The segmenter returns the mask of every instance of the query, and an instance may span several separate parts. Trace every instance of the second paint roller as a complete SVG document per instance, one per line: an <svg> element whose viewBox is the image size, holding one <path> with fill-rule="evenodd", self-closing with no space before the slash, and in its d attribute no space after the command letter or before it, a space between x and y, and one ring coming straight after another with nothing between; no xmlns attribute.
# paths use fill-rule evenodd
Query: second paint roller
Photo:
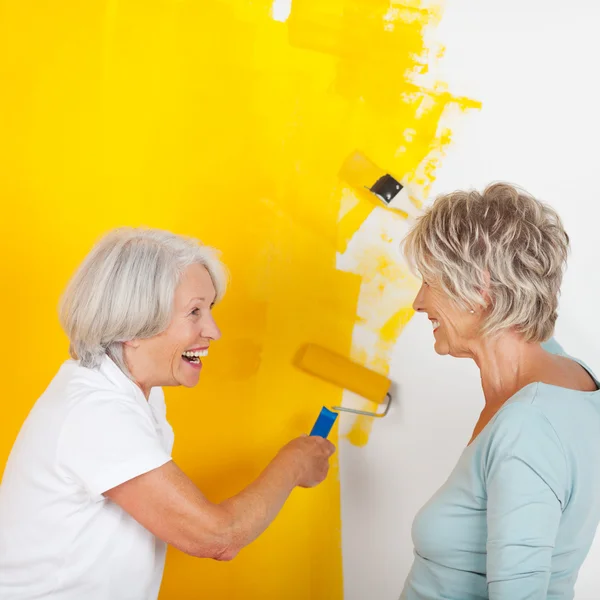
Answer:
<svg viewBox="0 0 600 600"><path fill-rule="evenodd" d="M358 192L367 191L379 199L384 206L393 210L405 218L415 218L420 215L420 210L413 202L406 187L396 178L382 169L360 151L356 150L346 158L338 175Z"/></svg>
<svg viewBox="0 0 600 600"><path fill-rule="evenodd" d="M302 348L296 359L296 365L304 371L323 380L355 393L375 403L383 405L383 410L374 412L348 408L340 406L331 407L334 411L345 412L372 417L380 418L388 413L391 401L391 396L389 391L391 383L388 378L340 355L317 345L309 344ZM327 408L327 412L319 418L328 418L332 424L330 412Z"/></svg>

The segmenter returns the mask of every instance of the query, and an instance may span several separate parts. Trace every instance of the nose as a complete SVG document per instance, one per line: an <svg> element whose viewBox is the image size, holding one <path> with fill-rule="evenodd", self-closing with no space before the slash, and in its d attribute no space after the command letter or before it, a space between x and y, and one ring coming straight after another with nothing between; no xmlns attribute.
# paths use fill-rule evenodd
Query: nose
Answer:
<svg viewBox="0 0 600 600"><path fill-rule="evenodd" d="M221 337L221 332L212 315L213 314L209 314L203 322L201 329L201 336L204 338L209 339L213 341L218 341Z"/></svg>
<svg viewBox="0 0 600 600"><path fill-rule="evenodd" d="M421 286L413 302L413 309L417 312L425 312L424 295L424 289L425 285L421 283Z"/></svg>

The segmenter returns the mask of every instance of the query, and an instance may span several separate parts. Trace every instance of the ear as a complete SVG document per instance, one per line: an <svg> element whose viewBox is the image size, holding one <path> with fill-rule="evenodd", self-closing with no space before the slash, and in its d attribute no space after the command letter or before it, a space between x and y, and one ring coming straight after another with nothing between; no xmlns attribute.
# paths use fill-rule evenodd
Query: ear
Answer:
<svg viewBox="0 0 600 600"><path fill-rule="evenodd" d="M139 348L140 344L139 340L135 339L131 340L123 342L124 345L132 348L135 349Z"/></svg>

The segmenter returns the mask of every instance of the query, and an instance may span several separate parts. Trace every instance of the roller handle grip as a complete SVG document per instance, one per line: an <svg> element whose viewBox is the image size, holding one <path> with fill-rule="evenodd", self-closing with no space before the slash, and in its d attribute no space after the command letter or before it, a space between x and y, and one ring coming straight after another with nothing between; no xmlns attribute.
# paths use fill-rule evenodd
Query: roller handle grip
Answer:
<svg viewBox="0 0 600 600"><path fill-rule="evenodd" d="M317 436L327 438L338 416L338 413L332 411L324 407L323 407L311 431L310 436Z"/></svg>

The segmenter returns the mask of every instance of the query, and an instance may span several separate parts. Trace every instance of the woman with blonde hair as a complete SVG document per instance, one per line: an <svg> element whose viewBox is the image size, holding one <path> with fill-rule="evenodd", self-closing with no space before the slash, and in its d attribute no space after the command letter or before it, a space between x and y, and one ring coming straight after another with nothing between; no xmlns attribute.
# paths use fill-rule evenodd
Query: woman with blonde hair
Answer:
<svg viewBox="0 0 600 600"><path fill-rule="evenodd" d="M72 359L65 362L31 411L14 444L0 488L0 599L5 600L150 600L158 598L167 543L195 557L229 560L267 528L296 486L313 487L325 479L334 445L321 438L301 437L284 446L256 480L234 497L217 504L210 502L170 458L174 437L167 419L162 386L196 386L201 372L203 358L221 335L210 310L225 294L225 270L213 251L192 239L161 230L124 228L108 233L92 250L71 280L61 302L60 320L69 340Z"/></svg>
<svg viewBox="0 0 600 600"><path fill-rule="evenodd" d="M519 188L498 182L482 192L456 192L438 198L418 221L405 240L405 254L424 279L413 308L430 318L436 353L473 359L480 370L485 403L471 439L445 484L419 512L413 524L414 562L401 596L402 600L572 600L577 574L593 540L600 517L600 382L583 363L566 355L552 337L557 316L558 297L570 242L555 211Z"/></svg>

